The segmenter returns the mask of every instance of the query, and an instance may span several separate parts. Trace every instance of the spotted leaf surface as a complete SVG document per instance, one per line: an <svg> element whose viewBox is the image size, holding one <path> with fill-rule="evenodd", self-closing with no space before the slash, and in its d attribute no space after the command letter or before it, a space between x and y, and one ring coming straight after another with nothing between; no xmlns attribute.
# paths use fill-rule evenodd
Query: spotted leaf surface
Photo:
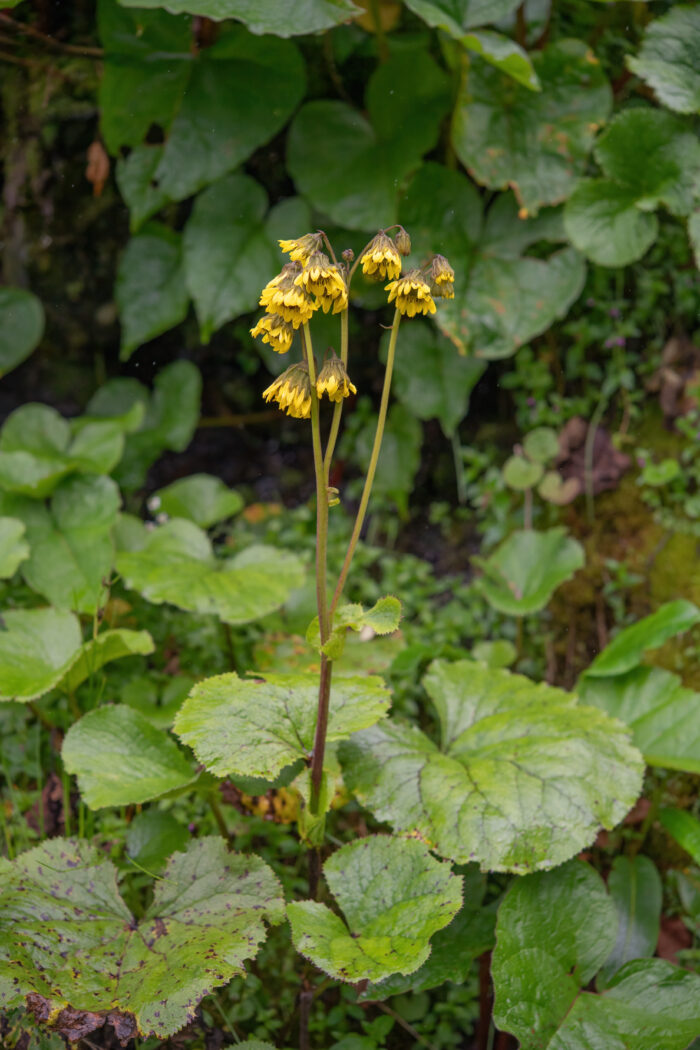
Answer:
<svg viewBox="0 0 700 1050"><path fill-rule="evenodd" d="M166 1038L190 1021L202 996L244 971L244 960L254 957L265 936L264 920L274 925L284 919L282 890L273 872L257 857L228 853L221 839L205 838L191 843L185 853L175 853L155 888L153 904L138 923L118 892L116 867L101 852L83 841L54 839L0 866L0 1005L9 1006L26 1000L38 1012L42 1007L55 1022L66 1021L69 1010L85 1034L103 1024L107 1011L118 1010L131 1032Z"/></svg>
<svg viewBox="0 0 700 1050"><path fill-rule="evenodd" d="M325 905L314 901L295 902L287 906L294 944L299 951L331 976L351 982L368 979L376 981L396 973L407 974L418 969L430 954L430 937L449 923L461 906L461 878L452 874L448 865L433 858L424 843L385 836L372 836L349 844L336 851L324 866L324 874L329 887L343 914L342 919Z"/></svg>
<svg viewBox="0 0 700 1050"><path fill-rule="evenodd" d="M573 695L501 670L493 670L467 661L435 662L423 682L440 716L441 738L439 745L415 726L392 720L359 733L339 747L345 782L377 819L389 821L396 830L421 835L440 855L462 862L476 860L483 869L521 873L556 866L592 842L601 826L611 828L622 819L641 791L643 761L622 724L595 709L578 705Z"/></svg>

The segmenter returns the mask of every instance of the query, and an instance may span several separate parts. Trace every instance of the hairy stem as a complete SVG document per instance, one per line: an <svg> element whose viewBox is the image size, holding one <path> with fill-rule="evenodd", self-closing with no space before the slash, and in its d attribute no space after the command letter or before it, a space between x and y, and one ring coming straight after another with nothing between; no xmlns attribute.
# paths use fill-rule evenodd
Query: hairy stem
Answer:
<svg viewBox="0 0 700 1050"><path fill-rule="evenodd" d="M387 414L397 338L401 317L400 312L396 309L392 326L379 413L372 452L358 511L344 561L330 608L331 618L342 594L353 557L364 521L378 462Z"/></svg>

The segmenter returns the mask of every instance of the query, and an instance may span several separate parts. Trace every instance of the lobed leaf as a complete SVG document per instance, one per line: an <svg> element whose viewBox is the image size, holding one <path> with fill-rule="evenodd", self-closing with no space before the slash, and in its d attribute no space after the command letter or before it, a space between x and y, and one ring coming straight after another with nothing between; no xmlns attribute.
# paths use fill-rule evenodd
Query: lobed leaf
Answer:
<svg viewBox="0 0 700 1050"><path fill-rule="evenodd" d="M449 923L461 906L461 879L451 873L449 865L436 860L422 842L383 836L371 836L339 848L324 865L324 874L329 887L343 913L344 921L325 905L315 901L292 902L287 907L295 948L328 974L344 981L379 980L397 973L407 974L416 971L430 954L430 937Z"/></svg>
<svg viewBox="0 0 700 1050"><path fill-rule="evenodd" d="M282 769L300 759L307 760L313 747L318 701L318 675L313 673L259 675L260 681L240 679L235 673L210 678L196 685L175 719L175 730L179 737L193 749L198 759L216 776L241 775L274 779ZM341 740L383 718L389 709L390 695L378 676L350 677L342 676L335 679L331 693L327 738L329 743Z"/></svg>
<svg viewBox="0 0 700 1050"><path fill-rule="evenodd" d="M463 660L450 664L437 660L423 682L438 711L441 730L439 746L416 727L392 720L360 732L339 746L346 785L379 820L387 820L398 830L419 835L443 856L462 862L476 860L484 870L523 872L559 865L594 839L601 825L609 829L622 819L639 794L644 763L621 724L591 707L577 706L575 696L500 670Z"/></svg>
<svg viewBox="0 0 700 1050"><path fill-rule="evenodd" d="M156 1036L164 1040L193 1019L198 1002L215 987L244 972L244 960L254 957L265 935L264 920L273 925L283 921L282 887L268 866L257 857L228 853L220 838L206 838L191 842L186 852L174 854L155 888L153 903L138 923L118 893L116 867L103 853L83 841L58 839L47 841L0 868L0 928L3 934L0 955L0 1001L5 1007L21 1003L23 998L58 1028L71 1017L84 1025L83 1036L103 1024L108 1011L114 1011L129 1035Z"/></svg>

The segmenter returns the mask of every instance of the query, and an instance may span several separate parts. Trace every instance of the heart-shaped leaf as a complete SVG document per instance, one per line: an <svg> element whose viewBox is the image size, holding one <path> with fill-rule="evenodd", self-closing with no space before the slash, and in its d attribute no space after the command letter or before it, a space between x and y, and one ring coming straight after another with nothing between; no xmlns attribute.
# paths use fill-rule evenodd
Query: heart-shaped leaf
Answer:
<svg viewBox="0 0 700 1050"><path fill-rule="evenodd" d="M208 536L192 522L181 519L175 519L149 533L143 530L140 549L118 552L116 560L117 570L122 574L127 585L143 594L148 600L157 604L168 602L186 610L215 614L228 623L245 623L272 612L286 601L292 590L303 583L303 570L300 560L289 552L266 546L252 546L225 560L215 558Z"/></svg>
<svg viewBox="0 0 700 1050"><path fill-rule="evenodd" d="M344 102L325 100L308 102L300 111L290 127L287 160L288 168L300 192L308 197L313 206L330 217L334 222L351 230L372 231L396 222L398 190L400 184L438 139L440 122L447 110L449 99L445 75L425 50L406 49L394 54L373 73L368 84L366 102L369 119Z"/></svg>
<svg viewBox="0 0 700 1050"><path fill-rule="evenodd" d="M195 474L179 480L154 493L148 502L150 506L171 517L185 518L192 521L200 527L205 528L238 514L245 504L239 493L228 488L219 478L205 474Z"/></svg>
<svg viewBox="0 0 700 1050"><path fill-rule="evenodd" d="M118 0L126 7L150 8L165 7L172 12L199 15L216 21L231 18L243 21L254 34L272 34L283 37L316 33L348 20L361 13L361 9L349 0L296 0L292 9L280 4L278 0Z"/></svg>
<svg viewBox="0 0 700 1050"><path fill-rule="evenodd" d="M678 112L687 114L700 112L700 70L697 63L697 56L700 51L700 9L688 5L676 4L665 15L654 20L647 26L641 48L637 56L628 56L626 60L629 68L652 88L660 102Z"/></svg>
<svg viewBox="0 0 700 1050"><path fill-rule="evenodd" d="M582 546L567 534L562 526L541 532L530 529L515 532L507 539L487 558L472 557L472 562L482 570L483 575L478 582L478 587L493 607L507 614L520 616L539 611L548 603L554 591L584 565L585 558Z"/></svg>
<svg viewBox="0 0 700 1050"><path fill-rule="evenodd" d="M461 906L461 879L451 873L449 865L436 860L422 842L383 836L371 836L349 844L336 851L324 865L325 878L343 914L345 922L325 905L315 901L292 902L287 908L295 948L334 978L352 982L381 979L397 973L413 973L430 955L430 937L449 923Z"/></svg>
<svg viewBox="0 0 700 1050"><path fill-rule="evenodd" d="M520 205L534 215L540 207L565 200L571 193L578 175L583 175L587 157L593 145L595 129L607 119L612 103L610 87L597 61L582 40L561 40L534 54L533 65L542 87L542 92L532 92L480 59L473 60L463 86L453 125L453 144L460 159L477 182L495 189L513 188Z"/></svg>
<svg viewBox="0 0 700 1050"><path fill-rule="evenodd" d="M126 361L139 346L183 321L188 312L189 298L185 282L180 235L167 227L151 222L143 232L129 241L119 263L115 295L119 310L122 329L120 357Z"/></svg>
<svg viewBox="0 0 700 1050"><path fill-rule="evenodd" d="M499 1029L515 1034L522 1050L590 1050L591 1046L612 1047L634 1046L635 1050L685 1050L700 1028L700 977L657 959L638 960L622 966L601 995L584 990L615 946L618 923L614 904L607 895L603 881L593 869L575 860L553 872L535 874L513 882L499 909L492 971L495 993L494 1020Z"/></svg>
<svg viewBox="0 0 700 1050"><path fill-rule="evenodd" d="M307 760L313 747L318 703L318 674L308 673L259 675L262 681L245 680L232 673L210 678L196 685L176 717L174 728L179 737L193 749L198 759L216 776L237 774L273 780L284 768L300 759ZM327 740L333 742L344 739L357 730L369 727L387 714L390 703L390 695L382 680L375 676L353 677L337 676L331 692Z"/></svg>
<svg viewBox="0 0 700 1050"><path fill-rule="evenodd" d="M481 198L465 175L434 163L424 164L411 182L400 209L400 219L410 231L417 265L435 251L447 256L455 271L455 299L441 302L435 321L461 352L485 359L509 357L522 345L547 329L557 317L563 317L582 290L586 268L580 255L568 247L545 258L522 256L523 250L536 241L565 239L559 218L545 213L533 220L521 220L512 196L498 198L483 220Z"/></svg>
<svg viewBox="0 0 700 1050"><path fill-rule="evenodd" d="M144 145L134 147L127 157L119 157L116 167L116 179L121 194L129 209L130 215L130 232L136 233L147 219L159 211L169 200L168 194L155 182L155 174L161 160L163 151L162 145Z"/></svg>
<svg viewBox="0 0 700 1050"><path fill-rule="evenodd" d="M526 871L557 866L592 841L601 825L609 829L622 819L639 794L644 764L623 726L594 708L577 705L575 696L519 676L468 661L435 662L424 682L438 712L442 736L440 747L416 727L392 720L363 731L339 746L346 784L379 820L388 820L397 830L419 834L441 855L462 862L476 860L484 870Z"/></svg>
<svg viewBox="0 0 700 1050"><path fill-rule="evenodd" d="M2 287L0 291L0 377L16 367L30 355L41 340L44 329L44 312L40 301L31 293L23 289L7 288Z"/></svg>
<svg viewBox="0 0 700 1050"><path fill-rule="evenodd" d="M525 491L532 488L543 476L543 467L541 463L532 461L521 455L513 455L507 460L503 468L503 480L508 487L518 491Z"/></svg>
<svg viewBox="0 0 700 1050"><path fill-rule="evenodd" d="M11 517L0 517L0 579L11 578L21 563L29 557L30 549L25 539L25 523L19 519Z"/></svg>
<svg viewBox="0 0 700 1050"><path fill-rule="evenodd" d="M82 799L91 808L142 803L184 786L194 780L194 769L167 733L154 727L143 715L126 704L102 706L89 712L71 726L63 741L62 758L66 771L77 776Z"/></svg>
<svg viewBox="0 0 700 1050"><path fill-rule="evenodd" d="M52 839L0 867L1 932L0 969L0 1002L5 1006L20 1005L26 996L34 1011L59 1030L71 1018L82 1023L83 1036L104 1024L109 1011L127 1038L138 1035L167 1038L193 1019L200 999L215 987L244 972L244 961L254 956L265 935L264 920L275 925L284 919L282 887L268 866L257 857L228 853L221 838L205 838L191 843L185 853L175 853L155 887L153 903L140 921L135 920L117 890L117 870L103 852L83 841ZM70 965L66 965L66 945L70 952Z"/></svg>
<svg viewBox="0 0 700 1050"><path fill-rule="evenodd" d="M82 642L79 622L72 613L48 608L44 609L23 609L3 611L0 633L0 700L29 701L45 693L59 682L78 656Z"/></svg>

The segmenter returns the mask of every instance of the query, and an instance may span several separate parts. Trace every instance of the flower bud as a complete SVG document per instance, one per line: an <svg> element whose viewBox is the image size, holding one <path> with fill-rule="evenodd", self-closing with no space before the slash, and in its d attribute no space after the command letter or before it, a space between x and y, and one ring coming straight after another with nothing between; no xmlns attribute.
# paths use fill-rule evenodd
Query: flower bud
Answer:
<svg viewBox="0 0 700 1050"><path fill-rule="evenodd" d="M401 256L405 256L409 255L411 251L411 242L410 237L406 230L401 226L394 238L396 247Z"/></svg>

